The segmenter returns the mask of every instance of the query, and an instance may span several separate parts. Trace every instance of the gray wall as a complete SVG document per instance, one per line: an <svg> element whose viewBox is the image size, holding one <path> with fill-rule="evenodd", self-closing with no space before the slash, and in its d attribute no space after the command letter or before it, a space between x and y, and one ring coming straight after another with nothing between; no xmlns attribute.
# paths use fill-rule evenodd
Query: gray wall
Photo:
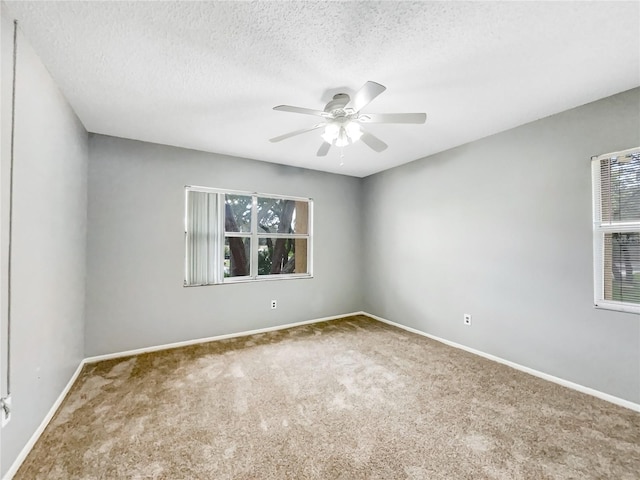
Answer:
<svg viewBox="0 0 640 480"><path fill-rule="evenodd" d="M84 326L85 267L88 138L85 130L28 43L19 35L16 85L15 132L11 321L11 389L13 404L12 420L2 431L2 475L8 469L60 394L83 358ZM10 122L5 122L4 109L11 104L10 91L4 87L11 84L11 72L2 68L2 139L9 137ZM2 9L2 60L12 57L11 37L6 41L6 31L12 32L11 20ZM2 155L2 188L3 212L5 204L5 183L9 159L3 144ZM7 232L7 217L2 215L2 231ZM6 343L3 334L2 350Z"/></svg>
<svg viewBox="0 0 640 480"><path fill-rule="evenodd" d="M90 138L87 312L85 347L88 356L285 324L360 310L362 305L361 276L361 183L359 179L249 160L92 134ZM314 201L314 278L184 288L184 185L197 185L287 195L312 197ZM278 299L278 310L270 310L270 299Z"/></svg>
<svg viewBox="0 0 640 480"><path fill-rule="evenodd" d="M640 402L640 316L593 309L593 278L590 156L640 145L640 88L555 115L364 179L364 251L365 311L494 355L635 402ZM463 313L473 314L472 327L463 326Z"/></svg>

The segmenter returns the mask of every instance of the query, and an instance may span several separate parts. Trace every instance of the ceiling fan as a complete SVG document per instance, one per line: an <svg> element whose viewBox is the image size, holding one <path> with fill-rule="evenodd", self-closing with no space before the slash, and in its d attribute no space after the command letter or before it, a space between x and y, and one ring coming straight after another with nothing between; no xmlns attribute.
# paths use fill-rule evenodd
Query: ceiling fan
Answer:
<svg viewBox="0 0 640 480"><path fill-rule="evenodd" d="M344 93L337 93L325 107L323 111L285 105L275 106L274 110L311 115L320 117L324 120L309 128L298 130L270 139L270 142L277 142L324 127L323 142L317 152L317 156L326 156L331 146L343 147L360 140L376 152L381 152L389 146L373 134L362 129L362 124L381 124L385 123L408 124L423 124L426 120L426 113L361 113L361 110L379 95L386 90L384 86L368 80L352 97Z"/></svg>

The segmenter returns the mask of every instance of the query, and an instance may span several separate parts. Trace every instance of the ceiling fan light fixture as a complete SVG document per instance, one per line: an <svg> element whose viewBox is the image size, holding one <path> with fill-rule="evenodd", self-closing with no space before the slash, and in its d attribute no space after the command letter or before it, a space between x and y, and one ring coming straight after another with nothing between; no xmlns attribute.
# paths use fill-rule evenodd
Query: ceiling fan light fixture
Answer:
<svg viewBox="0 0 640 480"><path fill-rule="evenodd" d="M362 135L362 131L357 123L351 121L343 124L339 124L336 122L327 124L324 133L321 135L324 141L338 147L343 147L358 141Z"/></svg>
<svg viewBox="0 0 640 480"><path fill-rule="evenodd" d="M325 128L324 134L323 132L322 137L327 143L333 144L338 137L340 132L340 128L337 124L333 123L328 123Z"/></svg>
<svg viewBox="0 0 640 480"><path fill-rule="evenodd" d="M347 136L351 139L351 143L354 143L359 140L362 135L362 131L358 123L351 121L345 127L346 132Z"/></svg>
<svg viewBox="0 0 640 480"><path fill-rule="evenodd" d="M338 136L335 140L335 146L339 147L343 147L349 145L350 141L350 139L344 127L340 127Z"/></svg>

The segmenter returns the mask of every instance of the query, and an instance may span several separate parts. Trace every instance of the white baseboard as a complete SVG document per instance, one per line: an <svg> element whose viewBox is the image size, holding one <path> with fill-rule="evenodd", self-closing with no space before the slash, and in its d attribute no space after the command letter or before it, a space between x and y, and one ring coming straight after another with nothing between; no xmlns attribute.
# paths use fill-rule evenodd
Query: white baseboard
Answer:
<svg viewBox="0 0 640 480"><path fill-rule="evenodd" d="M253 330L202 338L172 343L107 354L89 357L84 359L84 363L93 363L101 361L131 356L157 351L171 349L215 341L252 335L286 329L294 327L338 319L353 315L362 314L362 312L350 313L320 318L276 326Z"/></svg>
<svg viewBox="0 0 640 480"><path fill-rule="evenodd" d="M8 471L4 475L3 480L11 480L18 470L37 441L48 425L77 379L84 365L84 360L82 360L72 376L36 430L20 452Z"/></svg>
<svg viewBox="0 0 640 480"><path fill-rule="evenodd" d="M411 327L405 326L366 312L358 312L376 320L402 329L416 334L421 335L442 343L508 366L543 379L563 386L598 398L606 401L635 411L640 413L640 404L635 403L564 379L542 372L487 353L429 334Z"/></svg>

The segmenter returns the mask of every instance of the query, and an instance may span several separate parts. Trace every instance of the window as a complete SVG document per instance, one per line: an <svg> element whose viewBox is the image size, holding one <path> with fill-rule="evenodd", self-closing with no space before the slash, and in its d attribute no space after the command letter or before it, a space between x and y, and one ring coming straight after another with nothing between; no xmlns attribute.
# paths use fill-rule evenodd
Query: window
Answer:
<svg viewBox="0 0 640 480"><path fill-rule="evenodd" d="M187 186L185 190L186 203L185 234L186 259L185 264L185 286L205 285L284 278L302 278L311 276L311 243L312 203L311 199Z"/></svg>
<svg viewBox="0 0 640 480"><path fill-rule="evenodd" d="M594 261L595 305L599 307L629 312L640 313L640 147L628 150L599 156L592 158L594 228Z"/></svg>

